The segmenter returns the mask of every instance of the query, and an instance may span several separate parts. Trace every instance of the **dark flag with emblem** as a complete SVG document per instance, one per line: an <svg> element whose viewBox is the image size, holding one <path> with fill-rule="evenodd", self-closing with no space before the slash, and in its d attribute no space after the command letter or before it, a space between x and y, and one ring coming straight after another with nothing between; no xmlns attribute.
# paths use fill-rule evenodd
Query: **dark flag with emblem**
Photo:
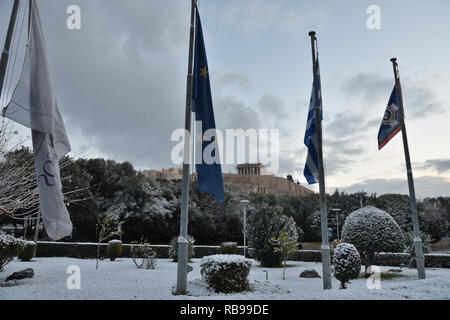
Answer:
<svg viewBox="0 0 450 320"><path fill-rule="evenodd" d="M200 17L197 9L196 11L196 25L195 48L193 78L193 110L196 114L195 118L197 122L201 122L201 132L197 132L196 137L197 145L201 146L201 160L196 158L196 168L198 184L198 189L211 194L215 196L219 202L223 203L224 199L224 194L223 179L220 161L214 114L212 100L207 59Z"/></svg>
<svg viewBox="0 0 450 320"><path fill-rule="evenodd" d="M392 93L386 109L378 135L378 149L380 150L402 129L401 124L400 117L399 102L397 90L397 86L395 86Z"/></svg>

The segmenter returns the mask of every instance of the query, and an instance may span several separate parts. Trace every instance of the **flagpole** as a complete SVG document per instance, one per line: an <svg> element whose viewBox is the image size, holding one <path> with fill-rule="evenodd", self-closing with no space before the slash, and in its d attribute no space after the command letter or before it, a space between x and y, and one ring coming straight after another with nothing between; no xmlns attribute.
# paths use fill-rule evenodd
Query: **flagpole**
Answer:
<svg viewBox="0 0 450 320"><path fill-rule="evenodd" d="M13 6L10 20L6 37L3 51L1 56L0 65L0 97L1 97L8 64L10 53L11 44L15 26L19 8L20 4L20 0L15 0Z"/></svg>
<svg viewBox="0 0 450 320"><path fill-rule="evenodd" d="M312 31L308 33L311 38L312 55L313 65L314 92L315 100L315 114L317 137L318 143L317 147L318 151L318 161L319 181L320 201L321 223L322 247L321 245L322 255L323 287L325 289L332 289L330 262L330 248L328 239L327 216L327 209L325 189L325 180L323 159L322 140L321 112L319 100L320 96L318 90L317 76L318 70L316 55L316 48L315 46L317 42L316 33Z"/></svg>
<svg viewBox="0 0 450 320"><path fill-rule="evenodd" d="M417 266L418 274L418 279L425 279L425 267L423 250L422 241L420 236L420 232L416 200L414 183L407 136L406 128L404 118L404 111L403 100L398 68L397 59L393 57L391 60L393 67L396 84L397 92L399 100L400 120L405 157L407 172L409 190L410 200L410 205L412 216L414 235L414 242Z"/></svg>
<svg viewBox="0 0 450 320"><path fill-rule="evenodd" d="M38 213L38 215L36 221L35 229L34 242L37 243L38 239L39 232L39 228L41 217L41 212L39 208Z"/></svg>
<svg viewBox="0 0 450 320"><path fill-rule="evenodd" d="M194 45L195 23L195 16L196 0L192 0L191 9L191 20L190 29L189 52L188 69L187 82L186 99L185 122L184 156L183 165L182 194L180 225L180 234L178 238L178 260L177 283L176 295L187 295L187 274L188 252L188 242L187 238L188 222L189 181L190 179L190 145L192 103L193 75L193 57Z"/></svg>

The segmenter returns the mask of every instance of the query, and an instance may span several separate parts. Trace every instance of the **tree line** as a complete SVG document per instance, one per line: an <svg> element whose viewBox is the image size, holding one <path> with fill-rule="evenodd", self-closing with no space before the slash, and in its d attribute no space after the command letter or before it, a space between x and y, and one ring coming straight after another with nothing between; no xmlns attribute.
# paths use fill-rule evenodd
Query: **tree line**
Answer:
<svg viewBox="0 0 450 320"><path fill-rule="evenodd" d="M181 181L153 180L134 168L130 162L119 163L113 160L99 159L73 159L66 156L61 172L64 193L70 196L73 190L83 190L82 199L69 201L68 207L74 227L72 237L66 241L89 242L96 242L96 226L98 219L111 214L115 220L124 221L122 228L122 241L128 243L134 241L145 241L155 244L166 244L179 233L179 222L181 207ZM218 203L214 197L197 190L196 183L191 181L189 209L189 234L193 236L197 244L217 245L223 242L236 242L242 245L243 233L243 209L239 201L246 199L250 201L247 210L249 217L261 204L278 205L283 209L283 214L293 218L299 230L300 242L311 242L320 241L320 224L319 199L317 193L307 197L276 196L267 194L249 193L230 183L225 183L225 200L223 204ZM381 195L361 193L350 194L336 190L333 194L327 195L328 215L328 226L333 229L333 238L337 237L337 229L341 230L346 217L359 208L361 204L374 206L388 212L405 232L412 230L408 195L390 194ZM450 227L450 197L436 197L421 199L418 203L420 226L421 230L431 235L433 240L437 241L449 235ZM10 167L19 159L32 159L31 150L23 148L13 156L5 157L0 161L0 173L2 167ZM0 225L19 225L24 222L0 214Z"/></svg>

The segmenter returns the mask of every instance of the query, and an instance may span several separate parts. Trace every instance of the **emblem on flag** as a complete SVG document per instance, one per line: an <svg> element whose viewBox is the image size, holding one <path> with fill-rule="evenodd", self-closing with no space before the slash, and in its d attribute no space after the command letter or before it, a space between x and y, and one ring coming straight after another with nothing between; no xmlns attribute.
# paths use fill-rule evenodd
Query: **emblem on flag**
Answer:
<svg viewBox="0 0 450 320"><path fill-rule="evenodd" d="M401 131L400 116L399 103L397 91L397 86L395 86L392 93L386 109L378 135L378 149L381 150L397 133Z"/></svg>
<svg viewBox="0 0 450 320"><path fill-rule="evenodd" d="M54 240L59 240L72 234L72 224L69 213L65 205L60 177L59 161L72 149L67 136L62 116L58 106L50 75L50 70L47 58L42 24L36 2L32 1L30 5L30 17L29 40L21 77L9 103L3 111L4 116L31 129L34 158L42 217L46 232Z"/></svg>

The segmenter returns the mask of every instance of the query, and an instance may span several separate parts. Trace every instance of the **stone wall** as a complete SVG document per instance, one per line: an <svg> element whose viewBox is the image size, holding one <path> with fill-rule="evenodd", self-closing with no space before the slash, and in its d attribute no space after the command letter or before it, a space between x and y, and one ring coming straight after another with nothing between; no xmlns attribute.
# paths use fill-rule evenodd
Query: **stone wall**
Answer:
<svg viewBox="0 0 450 320"><path fill-rule="evenodd" d="M38 241L36 252L36 257L66 257L82 259L91 259L96 258L98 245L95 243L76 243L50 242ZM200 245L194 246L195 250L194 258L200 258L204 256L216 254L220 253L220 246L203 246ZM158 258L168 258L169 245L150 245L155 251ZM121 257L127 258L131 258L131 249L132 245L128 244L123 244L123 249ZM107 243L100 243L100 257L107 257L106 253ZM238 253L243 255L243 247L238 247Z"/></svg>
<svg viewBox="0 0 450 320"><path fill-rule="evenodd" d="M305 197L314 193L313 191L286 179L272 175L242 175L229 173L227 174L223 174L224 182L236 186L242 187L248 192L272 194L278 196L296 196ZM143 171L143 174L153 179L163 179L171 181L176 180L182 180L182 168L171 168L169 169L162 169L161 171L155 170L147 170ZM194 180L196 179L196 175L194 172Z"/></svg>
<svg viewBox="0 0 450 320"><path fill-rule="evenodd" d="M287 195L292 196L300 196L304 197L312 194L314 192L300 185L288 180L284 178L274 176L266 175L246 175L228 174L224 174L224 181L230 183L241 186L247 186L248 191L272 194L279 196Z"/></svg>
<svg viewBox="0 0 450 320"><path fill-rule="evenodd" d="M405 267L409 266L410 256L404 253L376 253L374 260L374 265L383 266L401 267ZM425 254L425 267L430 268L450 268L450 254ZM295 261L300 261L321 262L321 250L301 250L294 255L289 259ZM331 253L331 261L333 255ZM361 262L364 264L364 261Z"/></svg>
<svg viewBox="0 0 450 320"><path fill-rule="evenodd" d="M89 259L96 258L97 244L93 243L73 243L51 242L38 242L36 253L36 257L67 257L83 259ZM400 253L376 253L374 264L381 266L390 266L395 267L408 266L410 258L408 254ZM425 254L425 266L428 268L450 268L450 254ZM321 263L321 250L300 250L288 259L294 261L316 262ZM206 256L220 253L220 246L204 246L198 245L193 247L195 248L195 258L200 258ZM157 257L163 259L168 257L168 253L169 245L150 245L157 252ZM127 258L131 257L130 244L123 244L123 252L121 256ZM106 257L106 243L101 243L100 257ZM238 246L238 254L243 254L243 246ZM251 258L253 249L248 247L248 253Z"/></svg>

